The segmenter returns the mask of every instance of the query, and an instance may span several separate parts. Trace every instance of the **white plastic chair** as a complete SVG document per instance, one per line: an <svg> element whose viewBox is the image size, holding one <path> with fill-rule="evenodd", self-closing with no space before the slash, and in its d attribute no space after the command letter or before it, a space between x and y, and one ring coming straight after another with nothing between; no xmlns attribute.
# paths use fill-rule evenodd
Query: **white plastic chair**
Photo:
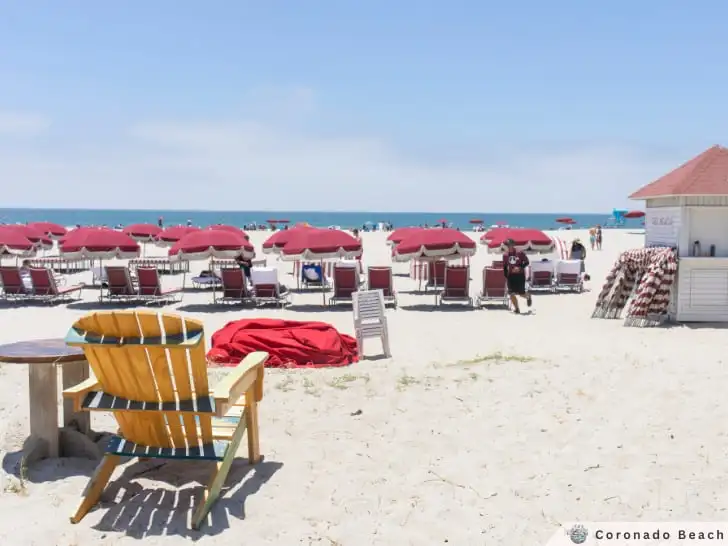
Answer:
<svg viewBox="0 0 728 546"><path fill-rule="evenodd" d="M538 261L530 263L529 282L531 289L540 290L548 290L553 291L554 287L555 265L553 261L548 260L546 261Z"/></svg>
<svg viewBox="0 0 728 546"><path fill-rule="evenodd" d="M388 334L388 327L385 315L385 308L383 294L381 290L368 290L364 291L358 291L353 293L353 305L355 336L357 340L359 357L363 358L363 344L365 339L372 338L377 338L381 339L382 346L385 357L391 357Z"/></svg>
<svg viewBox="0 0 728 546"><path fill-rule="evenodd" d="M581 260L563 260L558 263L556 270L556 289L564 289L581 292L583 288L583 276L581 270L582 264Z"/></svg>

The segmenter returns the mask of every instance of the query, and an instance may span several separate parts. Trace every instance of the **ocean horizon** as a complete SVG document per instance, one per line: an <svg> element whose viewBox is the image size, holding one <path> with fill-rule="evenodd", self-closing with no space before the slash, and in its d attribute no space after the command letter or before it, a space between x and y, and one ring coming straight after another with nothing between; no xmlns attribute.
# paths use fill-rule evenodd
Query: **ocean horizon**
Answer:
<svg viewBox="0 0 728 546"><path fill-rule="evenodd" d="M587 227L599 224L605 225L612 216L611 212L597 213L539 213L447 212L396 212L278 211L206 211L149 209L137 210L0 208L0 223L22 223L38 221L48 221L66 226L77 225L103 225L112 226L139 223L156 223L161 216L165 225L185 224L189 221L194 225L228 224L238 226L253 224L264 224L271 220L288 220L291 224L306 222L316 227L339 226L346 229L356 227L360 228L366 223L390 222L396 227L427 224L432 225L444 220L461 229L472 228L471 220L479 219L487 226L502 222L512 226L541 229L554 229L561 226L555 220L561 217L571 217L575 222L574 227ZM632 228L641 226L642 219L628 220L621 227Z"/></svg>

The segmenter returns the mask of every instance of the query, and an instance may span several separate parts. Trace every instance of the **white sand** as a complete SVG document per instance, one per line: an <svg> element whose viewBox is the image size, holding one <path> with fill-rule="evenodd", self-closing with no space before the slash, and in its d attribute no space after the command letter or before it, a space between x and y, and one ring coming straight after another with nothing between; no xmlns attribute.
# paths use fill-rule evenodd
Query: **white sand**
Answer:
<svg viewBox="0 0 728 546"><path fill-rule="evenodd" d="M433 296L409 294L416 284L408 278L396 277L401 309L388 312L393 359L364 361L346 368L305 371L269 370L261 414L261 445L266 460L249 473L244 459L234 467L229 489L213 509L213 523L200 532L188 531L189 507L199 498L200 486L192 480L206 478L207 464L160 462L130 463L117 472L103 503L75 527L67 521L95 464L81 459L46 460L30 467L21 487L15 475L19 449L28 432L27 368L8 364L1 365L0 444L4 472L0 503L0 545L126 544L143 537L145 544L169 544L196 537L200 544L350 545L501 544L509 546L544 543L562 520L719 520L725 518L728 440L724 431L728 416L725 393L728 338L721 329L681 327L650 329L624 328L621 321L590 320L594 299L618 252L643 245L643 236L605 230L604 251L588 253L591 293L535 296L533 314L517 316L503 310L432 310L407 307L433 303ZM45 308L23 307L1 310L0 342L42 337L63 337L73 320L86 312L74 305ZM352 311L221 310L204 307L212 296L196 292L174 307L204 320L208 336L230 320L254 316L324 320L352 334ZM384 234L365 234L365 264L390 264ZM480 269L493 258L480 248L473 262L473 294L480 290ZM321 294L293 295L295 304L319 306ZM93 429L114 431L112 418L94 414ZM290 264L279 264L283 279L291 285ZM252 233L257 249L267 234ZM84 296L90 303L98 294L90 290ZM395 271L407 272L407 265L395 265ZM376 341L366 351L378 352ZM89 281L89 273L73 277Z"/></svg>

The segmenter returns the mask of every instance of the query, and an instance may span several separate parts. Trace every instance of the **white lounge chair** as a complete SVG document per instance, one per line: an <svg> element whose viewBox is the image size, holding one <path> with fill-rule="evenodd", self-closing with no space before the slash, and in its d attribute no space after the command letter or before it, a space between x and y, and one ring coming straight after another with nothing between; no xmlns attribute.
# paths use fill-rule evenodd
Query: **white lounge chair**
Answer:
<svg viewBox="0 0 728 546"><path fill-rule="evenodd" d="M388 327L385 312L384 298L381 290L368 290L364 291L360 290L352 294L355 335L357 341L359 358L363 357L363 344L365 339L372 338L380 338L382 343L383 352L386 358L391 356L388 334Z"/></svg>
<svg viewBox="0 0 728 546"><path fill-rule="evenodd" d="M563 260L558 263L556 269L556 283L555 288L558 290L568 290L576 292L581 292L583 289L583 285L582 264L581 260Z"/></svg>
<svg viewBox="0 0 728 546"><path fill-rule="evenodd" d="M256 303L274 303L283 307L290 302L290 291L279 283L277 269L272 267L253 267L251 270L251 278L253 298Z"/></svg>
<svg viewBox="0 0 728 546"><path fill-rule="evenodd" d="M528 280L531 290L545 290L553 292L555 289L554 284L555 278L555 263L550 260L531 262L529 267L530 271Z"/></svg>

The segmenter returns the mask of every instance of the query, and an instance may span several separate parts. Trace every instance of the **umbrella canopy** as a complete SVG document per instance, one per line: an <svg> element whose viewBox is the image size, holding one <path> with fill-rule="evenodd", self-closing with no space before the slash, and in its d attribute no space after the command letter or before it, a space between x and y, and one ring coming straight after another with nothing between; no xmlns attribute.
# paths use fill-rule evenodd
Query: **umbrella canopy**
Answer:
<svg viewBox="0 0 728 546"><path fill-rule="evenodd" d="M351 235L340 230L330 229L317 229L297 229L281 249L281 258L285 260L319 261L321 260L342 258L351 259L362 255L362 243Z"/></svg>
<svg viewBox="0 0 728 546"><path fill-rule="evenodd" d="M276 224L280 223L281 224L285 224L289 223L289 220L287 219L269 219L265 222L272 224Z"/></svg>
<svg viewBox="0 0 728 546"><path fill-rule="evenodd" d="M436 221L437 224L444 224L448 223L448 220L444 218L442 218Z"/></svg>
<svg viewBox="0 0 728 546"><path fill-rule="evenodd" d="M281 250L298 231L313 230L317 230L319 229L307 225L299 224L289 229L276 232L264 241L262 246L263 252L267 254L271 253L280 254Z"/></svg>
<svg viewBox="0 0 728 546"><path fill-rule="evenodd" d="M473 224L482 224L485 222L481 219L472 219L468 221L470 222L468 223Z"/></svg>
<svg viewBox="0 0 728 546"><path fill-rule="evenodd" d="M554 241L547 235L539 230L533 229L511 228L497 228L485 234L481 240L485 241L488 247L489 252L495 252L506 251L505 242L509 239L513 239L515 244L516 249L526 252L538 252L543 253L552 252L554 248ZM484 239L488 234L492 234L489 239Z"/></svg>
<svg viewBox="0 0 728 546"><path fill-rule="evenodd" d="M236 233L232 231L212 229L206 229L190 233L175 243L169 250L169 256L182 260L205 260L213 258L224 259L235 258L242 255L246 259L254 258L255 254L254 248L251 243L247 240L242 232Z"/></svg>
<svg viewBox="0 0 728 546"><path fill-rule="evenodd" d="M476 243L462 232L448 228L424 230L413 233L398 244L394 249L393 257L397 261L407 261L413 259L444 258L455 258L474 255L476 251Z"/></svg>
<svg viewBox="0 0 728 546"><path fill-rule="evenodd" d="M147 242L154 240L155 238L162 230L158 225L142 223L140 224L135 224L127 226L122 229L122 232L128 235L136 241Z"/></svg>
<svg viewBox="0 0 728 546"><path fill-rule="evenodd" d="M180 226L171 226L162 230L157 236L156 239L157 244L164 246L170 246L179 241L188 234L200 231L199 227L178 225Z"/></svg>
<svg viewBox="0 0 728 546"><path fill-rule="evenodd" d="M645 212L641 211L629 211L622 216L625 218L632 219L641 218L645 216Z"/></svg>
<svg viewBox="0 0 728 546"><path fill-rule="evenodd" d="M387 237L387 242L391 244L396 245L400 243L404 239L415 233L425 230L421 227L414 226L412 227L404 227L396 229Z"/></svg>
<svg viewBox="0 0 728 546"><path fill-rule="evenodd" d="M49 222L33 222L28 224L28 226L39 231L44 234L45 234L54 239L57 239L67 234L67 230L65 227L55 223Z"/></svg>
<svg viewBox="0 0 728 546"><path fill-rule="evenodd" d="M8 254L25 256L29 256L34 254L37 248L36 244L30 240L20 231L10 226L4 225L0 227L0 254Z"/></svg>
<svg viewBox="0 0 728 546"><path fill-rule="evenodd" d="M554 220L558 223L568 224L572 224L575 223L575 219L568 217L561 217Z"/></svg>
<svg viewBox="0 0 728 546"><path fill-rule="evenodd" d="M236 226L221 224L217 224L215 225L211 225L206 228L206 230L212 230L225 231L242 235L247 241L250 237L241 229Z"/></svg>
<svg viewBox="0 0 728 546"><path fill-rule="evenodd" d="M28 225L18 224L1 225L0 227L14 229L22 234L38 248L46 250L53 248L53 242L50 237L50 236L39 230Z"/></svg>
<svg viewBox="0 0 728 546"><path fill-rule="evenodd" d="M114 258L129 259L138 257L140 253L139 244L127 234L107 228L79 228L69 232L60 244L59 250L63 256L69 259L110 259Z"/></svg>

